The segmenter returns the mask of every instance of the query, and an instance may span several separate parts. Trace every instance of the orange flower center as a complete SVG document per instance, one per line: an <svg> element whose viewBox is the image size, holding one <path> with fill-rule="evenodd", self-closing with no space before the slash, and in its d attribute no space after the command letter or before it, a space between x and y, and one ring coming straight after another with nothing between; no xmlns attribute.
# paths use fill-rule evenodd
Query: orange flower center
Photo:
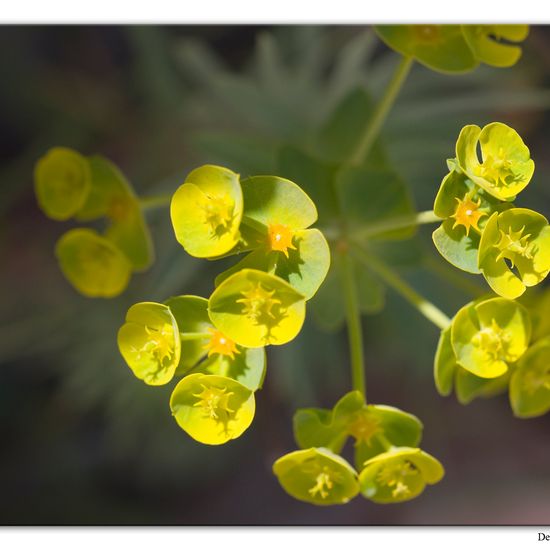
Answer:
<svg viewBox="0 0 550 550"><path fill-rule="evenodd" d="M208 356L215 354L219 354L234 359L235 354L239 354L240 352L237 348L235 342L226 336L220 331L211 327L209 330L211 334L210 340L204 347L204 349L208 350Z"/></svg>
<svg viewBox="0 0 550 550"><path fill-rule="evenodd" d="M295 250L297 248L292 244L293 232L287 226L280 224L271 224L268 228L268 242L269 246L272 251L281 251L288 259L288 250L291 249Z"/></svg>

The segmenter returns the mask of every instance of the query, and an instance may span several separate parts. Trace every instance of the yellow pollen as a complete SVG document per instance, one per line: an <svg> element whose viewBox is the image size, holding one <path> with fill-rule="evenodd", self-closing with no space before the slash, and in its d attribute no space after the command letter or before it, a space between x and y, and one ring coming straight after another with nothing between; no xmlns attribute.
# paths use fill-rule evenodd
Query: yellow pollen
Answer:
<svg viewBox="0 0 550 550"><path fill-rule="evenodd" d="M201 206L203 210L206 224L210 225L212 233L216 235L227 231L233 219L233 214L234 206L233 202L230 198L210 195L206 195L206 199Z"/></svg>
<svg viewBox="0 0 550 550"><path fill-rule="evenodd" d="M485 158L483 163L476 167L475 172L476 175L484 178L494 187L505 186L509 183L508 180L514 178L511 161L507 159L504 149L500 147L496 156L489 155Z"/></svg>
<svg viewBox="0 0 550 550"><path fill-rule="evenodd" d="M509 331L500 328L496 321L492 318L491 327L486 327L479 331L472 339L473 344L486 353L493 361L504 360L506 357L511 338Z"/></svg>
<svg viewBox="0 0 550 550"><path fill-rule="evenodd" d="M145 332L151 337L140 350L135 350L139 356L143 353L150 355L163 366L164 360L171 360L174 353L175 343L174 330L171 324L166 323L161 327L156 329L145 325Z"/></svg>
<svg viewBox="0 0 550 550"><path fill-rule="evenodd" d="M196 407L201 407L204 411L206 417L222 422L226 421L229 413L236 412L229 408L228 400L233 394L233 392L226 393L226 388L207 387L201 384L202 392L192 395L200 400L193 405Z"/></svg>
<svg viewBox="0 0 550 550"><path fill-rule="evenodd" d="M274 307L281 305L281 300L274 298L275 290L269 290L264 288L260 282L252 285L250 289L246 291L242 291L243 298L237 300L237 303L243 304L243 313L257 322L266 321L268 318L275 319L276 315L273 310Z"/></svg>
<svg viewBox="0 0 550 550"><path fill-rule="evenodd" d="M323 472L319 473L319 474L316 478L316 482L314 486L308 490L309 494L314 497L318 494L323 499L328 498L329 492L333 487L333 483L328 472L328 469L325 467Z"/></svg>
<svg viewBox="0 0 550 550"><path fill-rule="evenodd" d="M480 218L487 215L486 213L478 210L481 202L480 198L477 203L472 201L468 196L463 199L456 198L458 205L456 211L451 217L455 219L453 229L462 224L466 229L466 235L469 234L470 227L473 227L478 233L480 230L478 226Z"/></svg>
<svg viewBox="0 0 550 550"><path fill-rule="evenodd" d="M240 353L234 341L227 337L220 331L211 327L208 329L211 334L210 339L203 349L208 350L208 354L209 358L213 354L217 354L229 357L234 360L235 355Z"/></svg>
<svg viewBox="0 0 550 550"><path fill-rule="evenodd" d="M418 474L417 468L410 462L406 460L392 465L385 466L377 473L377 479L380 484L392 488L392 497L397 498L410 495L410 488L406 481L406 479Z"/></svg>
<svg viewBox="0 0 550 550"><path fill-rule="evenodd" d="M522 236L525 227L524 225L521 229L515 232L509 229L507 233L499 229L500 235L500 241L495 245L500 251L497 260L504 259L502 258L509 259L514 267L518 256L528 259L532 259L532 255L529 249L530 244L528 241L531 236L530 234Z"/></svg>
<svg viewBox="0 0 550 550"><path fill-rule="evenodd" d="M355 445L357 445L361 442L363 442L370 446L372 437L380 431L379 420L366 411L361 411L349 426L348 431L356 440Z"/></svg>
<svg viewBox="0 0 550 550"><path fill-rule="evenodd" d="M272 251L281 251L288 259L288 250L290 249L294 250L297 248L292 244L293 232L287 226L280 224L271 224L268 228L268 242L269 246Z"/></svg>

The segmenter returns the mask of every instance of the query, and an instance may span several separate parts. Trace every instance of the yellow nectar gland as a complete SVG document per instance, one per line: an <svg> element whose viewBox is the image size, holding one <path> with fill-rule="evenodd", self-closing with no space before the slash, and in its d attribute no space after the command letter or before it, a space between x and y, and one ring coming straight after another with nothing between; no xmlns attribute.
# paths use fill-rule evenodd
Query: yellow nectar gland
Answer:
<svg viewBox="0 0 550 550"><path fill-rule="evenodd" d="M400 462L382 467L377 475L377 481L381 484L393 489L391 493L394 498L400 498L409 496L411 493L407 479L418 474L417 468L409 461L405 460Z"/></svg>
<svg viewBox="0 0 550 550"><path fill-rule="evenodd" d="M501 360L505 360L510 342L512 337L509 331L500 328L494 318L491 322L491 327L484 328L477 333L472 340L473 344L483 351L494 361Z"/></svg>
<svg viewBox="0 0 550 550"><path fill-rule="evenodd" d="M234 341L227 337L220 331L213 328L208 329L211 334L209 342L205 345L203 349L208 350L208 357L214 354L218 354L223 356L227 356L234 360L235 355L240 353Z"/></svg>
<svg viewBox="0 0 550 550"><path fill-rule="evenodd" d="M327 498L331 489L333 488L333 482L330 475L329 471L327 467L325 467L322 472L318 474L316 478L316 482L314 486L307 491L312 497L316 497L318 495L323 499Z"/></svg>
<svg viewBox="0 0 550 550"><path fill-rule="evenodd" d="M348 431L351 436L355 438L356 442L355 443L356 447L359 443L363 442L370 446L372 437L381 431L379 420L371 414L366 411L361 411L348 427Z"/></svg>
<svg viewBox="0 0 550 550"><path fill-rule="evenodd" d="M440 32L437 25L414 25L414 34L417 41L426 44L430 44L437 43L440 38Z"/></svg>
<svg viewBox="0 0 550 550"><path fill-rule="evenodd" d="M455 219L453 229L462 224L466 229L466 235L468 235L471 227L478 232L480 232L478 225L480 218L487 215L486 213L479 211L481 200L480 198L477 203L467 196L463 199L456 198L458 205L456 211L451 217Z"/></svg>
<svg viewBox="0 0 550 550"><path fill-rule="evenodd" d="M261 283L255 283L249 290L240 292L244 296L236 302L243 304L243 314L260 324L270 320L275 320L280 314L273 311L274 307L281 305L281 300L274 298L275 290L269 290L264 288Z"/></svg>
<svg viewBox="0 0 550 550"><path fill-rule="evenodd" d="M202 407L206 417L221 422L227 421L227 416L235 411L229 408L228 400L233 394L233 392L226 392L226 388L207 387L201 384L202 390L200 393L192 395L200 400L193 405L196 407Z"/></svg>
<svg viewBox="0 0 550 550"><path fill-rule="evenodd" d="M496 156L488 155L482 164L476 167L475 172L476 175L484 178L494 187L500 187L505 186L513 181L514 177L512 169L512 162L506 158L504 148L500 147ZM511 178L511 181L506 181Z"/></svg>
<svg viewBox="0 0 550 550"><path fill-rule="evenodd" d="M173 328L171 324L166 323L159 328L152 328L145 325L145 332L151 337L139 350L135 349L133 350L138 353L138 361L143 353L152 356L162 367L165 360L170 361L174 353L175 341Z"/></svg>
<svg viewBox="0 0 550 550"><path fill-rule="evenodd" d="M495 245L500 251L497 260L505 258L511 261L513 268L518 256L528 259L532 259L532 255L529 249L529 241L530 234L522 236L525 226L523 226L520 230L515 232L509 229L507 234L500 229L500 241Z"/></svg>
<svg viewBox="0 0 550 550"><path fill-rule="evenodd" d="M296 247L292 244L293 233L287 226L280 224L271 224L268 228L268 242L269 246L272 251L281 251L288 259L288 249L296 250Z"/></svg>
<svg viewBox="0 0 550 550"><path fill-rule="evenodd" d="M227 197L219 196L207 195L207 198L201 206L203 210L205 218L205 223L209 225L213 234L218 235L227 231L233 219L234 204L232 200Z"/></svg>

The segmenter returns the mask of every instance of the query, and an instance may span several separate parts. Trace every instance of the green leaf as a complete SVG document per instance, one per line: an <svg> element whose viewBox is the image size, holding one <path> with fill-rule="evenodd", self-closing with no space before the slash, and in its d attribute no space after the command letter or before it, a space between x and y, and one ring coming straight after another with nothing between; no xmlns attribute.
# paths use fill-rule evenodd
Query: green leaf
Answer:
<svg viewBox="0 0 550 550"><path fill-rule="evenodd" d="M515 416L522 418L530 418L546 414L550 409L550 338L544 338L531 347L520 360L516 369L512 375L510 386L510 402Z"/></svg>
<svg viewBox="0 0 550 550"><path fill-rule="evenodd" d="M278 459L273 466L273 471L285 491L296 499L316 505L324 505L345 504L357 495L359 491L356 472L349 463L339 456L324 448L311 448L305 450L295 451L287 454Z"/></svg>
<svg viewBox="0 0 550 550"><path fill-rule="evenodd" d="M67 148L58 147L49 150L47 154L40 158L36 165L34 174L36 198L40 207L47 216L55 220L63 221L72 217L82 208L90 191L91 181L90 168L85 158L77 152Z"/></svg>
<svg viewBox="0 0 550 550"><path fill-rule="evenodd" d="M289 180L274 176L253 176L241 182L244 200L245 217L267 228L271 225L282 225L292 230L305 229L314 223L317 219L317 211L315 205L305 192L297 185Z"/></svg>
<svg viewBox="0 0 550 550"><path fill-rule="evenodd" d="M477 274L481 272L478 266L478 254L480 237L476 232L472 231L467 234L464 226L459 226L453 229L454 223L454 219L448 218L433 232L432 237L435 246L441 255L451 264L467 272Z"/></svg>
<svg viewBox="0 0 550 550"><path fill-rule="evenodd" d="M131 271L131 266L127 258L118 247L109 240L101 236L93 229L71 229L59 239L56 245L55 253L62 271L64 275L77 291L88 297L96 297L111 298L119 295L125 290L129 282Z"/></svg>
<svg viewBox="0 0 550 550"><path fill-rule="evenodd" d="M418 448L402 447L395 447L370 459L360 473L359 478L361 492L364 497L377 503L395 503L410 500L420 495L425 488L426 484L434 484L440 481L444 474L444 469L440 462L432 456Z"/></svg>
<svg viewBox="0 0 550 550"><path fill-rule="evenodd" d="M171 219L177 240L191 256L206 258L219 256L231 250L239 242L239 230L243 209L243 198L238 175L223 167L205 165L194 170L189 174L184 184L178 188L171 201Z"/></svg>
<svg viewBox="0 0 550 550"><path fill-rule="evenodd" d="M253 391L232 379L220 376L197 373L188 375L177 384L170 398L170 408L177 423L185 432L198 442L211 445L218 445L223 444L242 435L251 424L255 413L255 400Z"/></svg>
<svg viewBox="0 0 550 550"><path fill-rule="evenodd" d="M410 56L434 71L457 73L467 72L475 68L478 63L465 40L459 25L376 25L375 29L380 38L391 48L406 56Z"/></svg>
<svg viewBox="0 0 550 550"><path fill-rule="evenodd" d="M440 337L437 348L434 363L434 375L435 383L438 393L443 396L448 396L452 392L454 376L458 367L451 342L451 326L442 331Z"/></svg>
<svg viewBox="0 0 550 550"><path fill-rule="evenodd" d="M297 292L294 288L281 278L254 269L244 269L226 279L214 292L209 301L209 316L215 326L235 342L246 347L259 347L270 344L279 345L289 342L299 333L305 318L305 297Z"/></svg>
<svg viewBox="0 0 550 550"><path fill-rule="evenodd" d="M119 329L117 338L119 349L126 362L136 377L142 380L147 384L155 386L167 384L174 376L176 368L180 359L181 347L178 325L168 306L152 302L143 302L133 305L127 312L125 324Z"/></svg>

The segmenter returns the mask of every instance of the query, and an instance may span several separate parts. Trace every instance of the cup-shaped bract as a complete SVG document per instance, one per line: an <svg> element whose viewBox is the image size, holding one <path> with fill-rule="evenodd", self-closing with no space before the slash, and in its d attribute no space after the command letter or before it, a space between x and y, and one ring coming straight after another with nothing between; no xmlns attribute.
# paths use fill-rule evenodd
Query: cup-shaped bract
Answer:
<svg viewBox="0 0 550 550"><path fill-rule="evenodd" d="M550 410L550 338L546 337L535 344L522 356L512 376L510 383L510 402L515 416L522 418L529 418L542 415Z"/></svg>
<svg viewBox="0 0 550 550"><path fill-rule="evenodd" d="M177 384L170 398L170 406L173 416L180 427L194 439L200 443L212 445L219 445L239 437L251 425L255 412L255 401L253 391L233 379L222 376L196 373L185 377Z"/></svg>
<svg viewBox="0 0 550 550"><path fill-rule="evenodd" d="M533 161L530 157L530 151L516 131L510 127L500 122L493 122L482 129L475 125L467 125L461 130L456 145L456 154L457 162L462 172L472 181L497 199L505 201L512 201L529 183L533 175L535 166ZM481 150L481 163L478 156L478 143Z"/></svg>
<svg viewBox="0 0 550 550"><path fill-rule="evenodd" d="M508 372L509 365L518 361L528 348L531 335L531 324L527 310L517 302L501 298L490 299L471 303L460 309L452 321L451 330L451 344L458 364L476 376L483 378L496 378Z"/></svg>
<svg viewBox="0 0 550 550"><path fill-rule="evenodd" d="M143 380L146 384L155 386L167 384L174 376L176 368L180 359L181 346L179 329L176 320L167 306L159 303L149 302L141 302L133 305L127 312L125 323L119 330L117 339L119 349L127 364L138 379Z"/></svg>
<svg viewBox="0 0 550 550"><path fill-rule="evenodd" d="M91 177L90 168L86 159L77 152L67 148L58 147L50 150L37 162L34 173L36 198L40 207L47 216L55 220L62 221L71 218L82 208L88 196L91 186Z"/></svg>
<svg viewBox="0 0 550 550"><path fill-rule="evenodd" d="M463 73L474 69L478 63L464 37L460 25L377 25L375 29L380 38L391 48L404 55L412 57L432 70L449 73Z"/></svg>
<svg viewBox="0 0 550 550"><path fill-rule="evenodd" d="M309 196L297 185L290 180L273 176L253 176L241 182L244 201L243 225L249 228L252 252L233 267L221 274L216 280L217 285L221 284L226 278L244 268L261 270L275 275L285 280L308 299L314 295L325 278L330 264L330 252L328 244L322 233L316 229L308 229L317 219L317 210Z"/></svg>
<svg viewBox="0 0 550 550"><path fill-rule="evenodd" d="M271 344L280 345L289 342L299 333L305 318L305 298L288 283L279 277L258 270L244 269L226 279L214 292L209 299L209 316L215 327L238 344L252 348Z"/></svg>
<svg viewBox="0 0 550 550"><path fill-rule="evenodd" d="M388 451L378 455L367 461L359 476L361 492L364 497L377 503L396 503L410 500L420 495L428 484L434 484L440 481L445 473L443 467L437 459L418 448L404 447L394 447Z"/></svg>
<svg viewBox="0 0 550 550"><path fill-rule="evenodd" d="M384 451L388 442L396 446L415 446L420 442L423 426L417 417L393 407L382 405L366 405L361 392L353 391L343 396L336 404L332 410L314 408L298 410L294 416L293 423L296 442L301 448L316 447L326 447L337 453L340 452L349 437L354 439L356 466L360 469L366 460Z"/></svg>
<svg viewBox="0 0 550 550"><path fill-rule="evenodd" d="M70 230L59 239L56 245L55 253L62 271L67 279L77 291L88 297L96 297L111 298L117 296L125 290L129 282L131 271L131 265L126 256L115 244L92 229L79 228Z"/></svg>
<svg viewBox="0 0 550 550"><path fill-rule="evenodd" d="M462 173L453 169L443 180L434 203L434 214L444 220L441 226L432 233L433 242L440 253L448 262L463 270L472 273L480 273L478 265L478 252L481 232L490 215L494 212L502 208L502 204L492 196L487 194Z"/></svg>
<svg viewBox="0 0 550 550"><path fill-rule="evenodd" d="M325 448L310 448L289 453L279 458L273 465L273 471L284 490L293 497L302 501L317 505L324 505L345 504L355 497L359 491L359 486L356 472L346 460Z"/></svg>
<svg viewBox="0 0 550 550"><path fill-rule="evenodd" d="M194 170L188 175L184 184L180 186L172 197L170 210L172 223L176 238L190 255L202 258L211 258L225 254L239 242L239 228L243 211L243 198L238 174L220 166L204 165Z"/></svg>
<svg viewBox="0 0 550 550"><path fill-rule="evenodd" d="M497 294L510 299L515 299L524 293L527 287L534 286L544 280L550 271L550 227L546 218L537 212L522 208L513 208L499 214L494 213L487 223L481 237L478 258L478 265L485 278L491 287Z"/></svg>
<svg viewBox="0 0 550 550"><path fill-rule="evenodd" d="M497 67L510 67L517 63L522 53L521 47L517 44L523 42L527 37L529 33L529 25L493 24L495 25L462 25L462 29L464 36L474 55L481 62Z"/></svg>
<svg viewBox="0 0 550 550"><path fill-rule="evenodd" d="M177 321L181 337L181 356L176 375L184 374L190 370L207 374L214 374L231 378L254 391L261 387L264 379L266 363L265 352L264 348L246 348L237 344L213 325L208 315L208 300L197 296L186 295L169 298L165 303L169 308Z"/></svg>

